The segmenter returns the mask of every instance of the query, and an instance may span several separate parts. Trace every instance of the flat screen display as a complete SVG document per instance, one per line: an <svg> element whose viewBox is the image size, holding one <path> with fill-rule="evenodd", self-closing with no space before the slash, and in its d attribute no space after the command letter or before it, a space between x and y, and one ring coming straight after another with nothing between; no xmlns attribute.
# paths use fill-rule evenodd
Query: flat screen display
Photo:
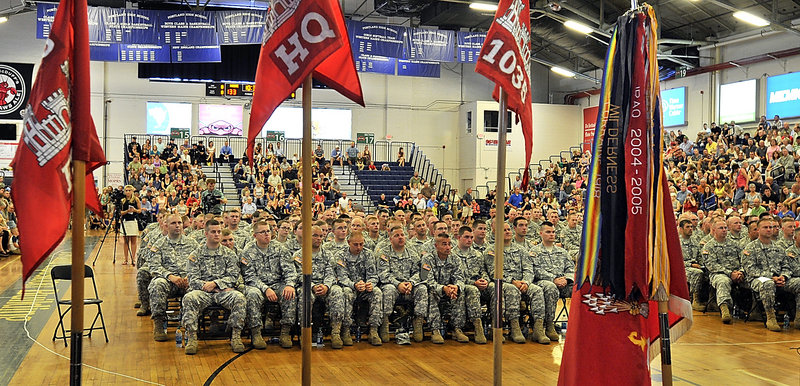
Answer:
<svg viewBox="0 0 800 386"><path fill-rule="evenodd" d="M192 127L192 103L148 102L147 102L147 134L160 135L170 135L170 128L188 128Z"/></svg>
<svg viewBox="0 0 800 386"><path fill-rule="evenodd" d="M767 88L766 115L768 120L771 120L776 114L782 118L800 117L800 72L796 72L770 77L767 78Z"/></svg>
<svg viewBox="0 0 800 386"><path fill-rule="evenodd" d="M685 126L687 125L686 116L686 105L687 87L680 87L661 91L663 126L666 127Z"/></svg>
<svg viewBox="0 0 800 386"><path fill-rule="evenodd" d="M198 133L201 135L222 135L243 136L243 109L241 105L228 105L200 104L198 118Z"/></svg>
<svg viewBox="0 0 800 386"><path fill-rule="evenodd" d="M352 112L348 109L336 109L312 108L312 139L329 139L348 140L352 139ZM278 107L263 127L261 133L262 137L266 136L268 131L273 131L284 132L286 138L302 138L302 108L296 107Z"/></svg>
<svg viewBox="0 0 800 386"><path fill-rule="evenodd" d="M757 83L756 79L753 79L732 83L720 85L719 102L719 119L718 124L727 123L733 120L738 123L743 122L752 122L756 121L757 115Z"/></svg>

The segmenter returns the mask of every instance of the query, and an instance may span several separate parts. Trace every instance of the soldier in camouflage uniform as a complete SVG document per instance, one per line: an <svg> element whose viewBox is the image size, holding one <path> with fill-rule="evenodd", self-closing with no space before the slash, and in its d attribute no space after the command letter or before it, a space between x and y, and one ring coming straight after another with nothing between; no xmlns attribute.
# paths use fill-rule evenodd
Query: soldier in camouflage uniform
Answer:
<svg viewBox="0 0 800 386"><path fill-rule="evenodd" d="M542 222L544 221L542 209L539 207L535 207L529 210L531 214L528 223L528 239L535 244L541 242L539 233Z"/></svg>
<svg viewBox="0 0 800 386"><path fill-rule="evenodd" d="M199 246L195 241L183 235L182 222L179 215L173 214L166 216L167 237L159 238L150 249L149 270L153 278L150 282L148 288L153 324L153 336L155 341L166 341L168 338L163 328L166 316L167 302L168 297L182 297L188 288L188 281L186 268L189 254L195 251Z"/></svg>
<svg viewBox="0 0 800 386"><path fill-rule="evenodd" d="M531 308L532 318L543 320L545 312L542 288L532 284L535 278L531 254L512 242L512 232L511 227L508 223L504 223L504 234L503 285L503 300L502 304L506 321L510 322L511 330L510 338L517 343L525 343L525 338L521 331L519 322L521 297L524 295L528 297ZM488 272L494 272L494 261L495 257L494 246L487 247L485 258ZM549 340L541 330L541 336L536 335L536 340L541 342L546 340L549 344ZM493 295L492 299L491 308L495 309L496 300Z"/></svg>
<svg viewBox="0 0 800 386"><path fill-rule="evenodd" d="M742 251L741 260L751 288L759 294L767 317L766 327L772 331L782 331L776 320L774 305L777 287L785 286L787 279L791 276L791 272L785 251L771 240L771 236L775 233L773 227L777 227L777 221L769 217L764 217L758 221L759 238L746 246Z"/></svg>
<svg viewBox="0 0 800 386"><path fill-rule="evenodd" d="M334 272L338 283L342 290L344 298L344 313L341 334L344 345L353 345L349 327L353 324L353 308L356 301L361 303L366 302L369 310L369 340L372 345L378 346L383 345L378 333L382 318L382 303L383 297L382 292L378 285L378 276L375 258L372 252L364 248L364 237L362 232L354 232L348 238L348 249L335 255Z"/></svg>
<svg viewBox="0 0 800 386"><path fill-rule="evenodd" d="M217 304L230 310L230 314L228 322L233 331L231 339L232 350L237 353L244 352L244 347L241 341L241 333L246 313L246 300L244 295L233 287L240 274L236 255L229 249L220 245L222 229L220 222L213 219L206 222L206 243L189 255L187 269L190 292L183 297L182 303L183 319L182 324L186 330L187 342L185 349L186 355L194 355L197 351L197 338L198 320L202 311L210 305Z"/></svg>
<svg viewBox="0 0 800 386"><path fill-rule="evenodd" d="M297 276L296 269L288 252L282 245L271 240L272 235L269 225L264 221L259 221L253 226L254 240L248 244L240 254L241 269L245 285L244 292L247 302L247 324L251 331L251 342L256 349L265 349L266 345L261 334L263 324L262 311L265 302L279 303L281 310L281 331L279 341L282 348L292 348L292 343L290 333L291 328L295 323L297 303L295 287L297 283Z"/></svg>
<svg viewBox="0 0 800 386"><path fill-rule="evenodd" d="M431 340L433 344L443 344L444 340L441 333L442 325L440 306L444 298L444 306L451 312L450 323L454 329L453 336L459 343L467 343L469 340L462 330L465 320L464 309L465 305L463 288L464 284L463 264L460 258L451 254L451 246L449 234L444 233L435 236L435 246L436 252L432 254L426 254L422 259L420 274L420 280L426 283L429 290L429 320L432 331Z"/></svg>
<svg viewBox="0 0 800 386"><path fill-rule="evenodd" d="M314 225L312 229L312 247L311 260L312 266L311 287L312 291L311 298L312 309L307 310L310 314L316 301L324 301L329 315L331 326L331 347L335 349L342 348L341 328L344 315L344 298L341 287L336 284L336 277L333 270L333 256L321 248L324 232L321 227ZM303 250L298 250L294 255L295 269L302 273L302 266ZM303 301L298 301L298 314L302 316L304 311ZM298 291L298 298L302 300L302 286Z"/></svg>
<svg viewBox="0 0 800 386"><path fill-rule="evenodd" d="M472 228L463 225L458 232L458 242L456 247L452 249L451 253L455 256L460 258L463 265L465 283L463 288L466 312L467 319L472 322L475 330L475 343L482 344L486 344L487 340L483 328L481 317L481 300L484 299L488 301L491 297L492 290L494 287L493 283L490 284L483 253L473 248L473 242L474 238ZM485 231L485 222L483 225Z"/></svg>
<svg viewBox="0 0 800 386"><path fill-rule="evenodd" d="M489 244L487 240L487 233L488 227L485 220L476 220L473 224L473 237L472 248L479 252L481 256L484 254L486 249Z"/></svg>
<svg viewBox="0 0 800 386"><path fill-rule="evenodd" d="M786 282L785 287L786 291L790 292L795 294L796 310L793 324L796 329L800 329L800 228L796 228L793 237L794 242L792 246L786 250L787 261L791 271L791 278Z"/></svg>
<svg viewBox="0 0 800 386"><path fill-rule="evenodd" d="M302 234L303 226L302 222L297 222L294 226L294 233L295 237L288 239L284 246L292 256L298 251L300 251L302 247Z"/></svg>
<svg viewBox="0 0 800 386"><path fill-rule="evenodd" d="M151 231L141 241L137 254L137 273L136 277L137 291L140 306L136 316L145 316L150 315L151 311L150 297L148 288L153 277L150 270L149 262L151 258L153 245L161 239L166 237L166 226L163 215L158 224L159 228Z"/></svg>
<svg viewBox="0 0 800 386"><path fill-rule="evenodd" d="M421 250L422 246L433 238L427 236L428 230L426 224L422 218L415 220L412 234L409 237L407 244L408 247L411 247L419 251Z"/></svg>
<svg viewBox="0 0 800 386"><path fill-rule="evenodd" d="M420 246L415 249L421 256L423 253L428 254L433 254L436 252L435 243L435 238L431 237L424 243ZM450 229L448 224L444 221L437 221L434 225L434 234L449 233Z"/></svg>
<svg viewBox="0 0 800 386"><path fill-rule="evenodd" d="M790 248L794 243L793 236L796 228L795 221L793 218L787 216L780 220L781 231L776 244L784 250Z"/></svg>
<svg viewBox="0 0 800 386"><path fill-rule="evenodd" d="M241 220L241 211L237 208L226 210L224 218L225 224L225 228L230 230L234 237L234 242L236 249L240 251L243 250L247 243L252 240L252 234L248 232L246 228L240 226Z"/></svg>
<svg viewBox="0 0 800 386"><path fill-rule="evenodd" d="M292 223L287 220L281 220L277 225L277 230L276 237L271 241L277 243L284 247L288 241L292 236L291 234L293 229Z"/></svg>
<svg viewBox="0 0 800 386"><path fill-rule="evenodd" d="M529 252L533 249L534 243L528 241L526 237L528 232L528 220L523 217L516 217L512 222L514 233L514 237L512 243L517 245L522 249Z"/></svg>
<svg viewBox="0 0 800 386"><path fill-rule="evenodd" d="M348 247L347 237L348 233L348 226L346 221L342 218L334 220L332 233L333 239L322 244L321 249L326 251L329 256L335 256L342 252L346 251Z"/></svg>
<svg viewBox="0 0 800 386"><path fill-rule="evenodd" d="M747 231L746 236L739 240L739 245L740 249L744 249L749 243L757 239L758 239L758 232L757 221L752 221L747 227Z"/></svg>
<svg viewBox="0 0 800 386"><path fill-rule="evenodd" d="M214 214L204 214L203 221L201 221L202 227L198 227L198 229L190 233L188 236L200 244L205 243L205 224L214 218Z"/></svg>
<svg viewBox="0 0 800 386"><path fill-rule="evenodd" d="M366 231L363 233L364 237L364 249L368 250L374 254L377 243L381 241L380 230L380 224L377 216L373 215L370 215L365 218L365 223Z"/></svg>
<svg viewBox="0 0 800 386"><path fill-rule="evenodd" d="M689 219L684 219L679 222L678 231L687 279L693 299L692 304L693 309L699 311L705 311L706 305L701 303L699 296L704 278L705 274L700 252L702 248L692 241L692 235L695 227Z"/></svg>
<svg viewBox="0 0 800 386"><path fill-rule="evenodd" d="M573 212L567 216L567 226L564 230L562 237L563 242L562 247L568 252L571 259L575 262L580 252L581 239L582 233L582 228L579 224L579 218L578 214Z"/></svg>
<svg viewBox="0 0 800 386"><path fill-rule="evenodd" d="M736 244L740 243L742 239L747 238L747 233L746 228L743 232L742 227L743 223L742 219L738 214L734 212L729 216L727 220L728 230L728 239L732 241Z"/></svg>
<svg viewBox="0 0 800 386"><path fill-rule="evenodd" d="M542 288L545 306L544 329L545 335L551 341L555 342L559 340L559 336L554 327L555 312L559 297L567 298L571 296L575 267L575 263L568 254L567 250L555 245L555 228L548 220L541 224L540 231L542 242L531 249L535 279L535 284ZM539 319L534 319L534 335L540 335L543 321Z"/></svg>
<svg viewBox="0 0 800 386"><path fill-rule="evenodd" d="M563 235L566 229L565 223L560 221L559 213L556 209L552 209L547 212L547 220L553 224L556 234L556 238L555 243L559 246L563 246ZM539 244L541 241L541 233L537 237Z"/></svg>
<svg viewBox="0 0 800 386"><path fill-rule="evenodd" d="M740 261L740 254L741 248L733 241L727 238L727 221L718 217L712 226L713 239L705 244L702 249L700 259L709 275L711 284L716 291L716 297L723 323L728 324L732 321L730 312L731 302L731 288L733 284L745 285L744 276Z"/></svg>
<svg viewBox="0 0 800 386"><path fill-rule="evenodd" d="M383 318L379 334L383 342L388 342L389 324L389 317L392 313L396 302L399 297L412 301L414 309L413 331L413 339L417 342L421 342L423 338L422 328L424 321L428 316L428 291L426 286L420 279L420 255L412 249L406 247L406 238L402 227L396 225L390 229L390 246L376 252L378 275L383 295Z"/></svg>

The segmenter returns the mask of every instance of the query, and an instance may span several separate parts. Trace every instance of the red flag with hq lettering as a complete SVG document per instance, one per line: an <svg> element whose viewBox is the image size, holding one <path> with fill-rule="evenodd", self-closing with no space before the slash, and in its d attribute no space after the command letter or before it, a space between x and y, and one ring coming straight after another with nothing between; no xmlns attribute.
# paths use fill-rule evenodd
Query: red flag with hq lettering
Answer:
<svg viewBox="0 0 800 386"><path fill-rule="evenodd" d="M313 72L314 76L358 104L364 106L363 95L359 79L355 69L343 15L338 0L295 0L274 3L269 12L255 80L255 88L249 125L247 154L252 163L255 140L264 125L277 107Z"/></svg>
<svg viewBox="0 0 800 386"><path fill-rule="evenodd" d="M500 89L507 94L507 108L517 114L517 120L521 123L525 144L525 171L523 176L522 185L527 188L529 180L529 166L532 153L532 119L531 102L530 61L531 52L530 43L530 17L528 1L516 0L500 0L494 21L490 27L476 63L475 71L491 80L496 84L493 94L493 98L499 101Z"/></svg>
<svg viewBox="0 0 800 386"><path fill-rule="evenodd" d="M58 8L49 37L46 41L43 57L24 116L24 126L19 145L12 164L15 174L12 186L12 194L18 219L23 279L27 279L37 267L62 241L68 228L72 206L72 159L87 161L86 178L86 204L92 210L100 214L101 210L91 172L106 162L90 112L90 81L87 4L85 0L62 0Z"/></svg>

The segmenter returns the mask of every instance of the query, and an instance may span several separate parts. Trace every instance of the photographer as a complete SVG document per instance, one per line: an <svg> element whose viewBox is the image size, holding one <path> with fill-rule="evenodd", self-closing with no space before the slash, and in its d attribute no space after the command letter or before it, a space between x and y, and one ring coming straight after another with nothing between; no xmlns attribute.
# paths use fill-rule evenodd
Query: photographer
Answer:
<svg viewBox="0 0 800 386"><path fill-rule="evenodd" d="M216 180L212 178L208 178L206 180L207 190L202 191L201 200L201 204L205 213L211 213L217 215L222 213L222 204L227 203L227 199L223 195L221 191L216 189Z"/></svg>
<svg viewBox="0 0 800 386"><path fill-rule="evenodd" d="M134 187L130 185L124 186L124 196L119 203L124 244L124 260L123 265L127 265L129 260L129 253L131 264L134 264L137 247L137 240L139 233L138 223L136 217L141 211L141 205L139 199L134 196Z"/></svg>

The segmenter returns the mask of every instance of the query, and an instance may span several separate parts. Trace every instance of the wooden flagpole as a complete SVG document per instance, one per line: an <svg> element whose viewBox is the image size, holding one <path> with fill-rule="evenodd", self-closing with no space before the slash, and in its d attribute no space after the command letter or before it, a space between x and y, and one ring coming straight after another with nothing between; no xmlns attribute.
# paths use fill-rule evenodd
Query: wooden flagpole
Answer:
<svg viewBox="0 0 800 386"><path fill-rule="evenodd" d="M81 385L82 345L84 314L84 245L85 199L86 161L80 160L73 160L73 211L72 228L71 293L72 305L71 324L70 373L70 385Z"/></svg>
<svg viewBox="0 0 800 386"><path fill-rule="evenodd" d="M504 210L506 158L506 125L507 97L505 91L500 87L499 92L499 101L500 107L498 121L498 150L496 188L496 213L494 221L495 241L494 249L495 257L494 262L495 300L496 298L493 322L493 344L494 362L493 371L494 385L502 385L502 345L503 341L502 320L503 261L504 241Z"/></svg>
<svg viewBox="0 0 800 386"><path fill-rule="evenodd" d="M302 299L303 305L301 342L302 356L302 385L307 386L311 384L311 300L312 254L312 221L311 200L312 194L311 190L312 182L311 164L312 152L311 115L312 105L311 101L312 89L312 74L304 80L302 92L303 124L303 136L301 148L302 152L302 180L302 195L301 218L303 243L302 244L302 263L303 285Z"/></svg>
<svg viewBox="0 0 800 386"><path fill-rule="evenodd" d="M661 341L661 358L662 384L665 386L672 386L673 382L672 371L671 357L669 319L668 320L669 305L668 301L658 300L658 313Z"/></svg>

